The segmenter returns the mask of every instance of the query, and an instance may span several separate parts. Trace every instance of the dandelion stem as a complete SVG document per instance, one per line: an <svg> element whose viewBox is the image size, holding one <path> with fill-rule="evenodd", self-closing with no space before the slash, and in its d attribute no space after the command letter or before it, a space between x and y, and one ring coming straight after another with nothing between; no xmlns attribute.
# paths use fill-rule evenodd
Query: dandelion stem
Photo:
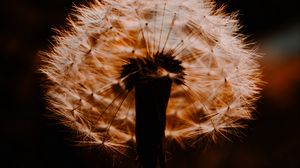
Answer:
<svg viewBox="0 0 300 168"><path fill-rule="evenodd" d="M166 116L166 111L171 89L172 81L169 77L162 77L160 78L150 79L149 81L140 83L135 86L136 108L136 131L137 149L140 167L147 168L155 168L159 166L161 168L165 168L166 166L165 162L164 141L165 136Z"/></svg>

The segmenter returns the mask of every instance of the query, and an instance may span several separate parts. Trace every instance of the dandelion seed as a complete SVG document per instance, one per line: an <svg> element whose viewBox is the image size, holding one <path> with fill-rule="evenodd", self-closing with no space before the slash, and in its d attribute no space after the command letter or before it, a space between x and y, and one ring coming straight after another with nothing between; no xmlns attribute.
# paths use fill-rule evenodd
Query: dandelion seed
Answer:
<svg viewBox="0 0 300 168"><path fill-rule="evenodd" d="M253 48L243 42L243 37L237 33L239 27L234 14L226 15L220 10L214 10L214 2L197 0L180 1L176 0L153 0L149 1L125 0L103 0L92 3L86 7L78 7L73 15L75 19L69 21L70 30L61 32L55 37L56 43L51 51L44 53L44 63L40 70L47 75L52 84L48 86L47 94L50 106L54 112L65 125L73 129L83 137L79 142L102 146L105 150L124 152L132 142L136 143L139 160L144 167L165 167L164 144L166 140L173 140L183 145L204 135L209 135L215 141L218 135L222 135L238 128L244 127L239 121L252 118L253 104L259 92L260 70L256 60L258 56Z"/></svg>

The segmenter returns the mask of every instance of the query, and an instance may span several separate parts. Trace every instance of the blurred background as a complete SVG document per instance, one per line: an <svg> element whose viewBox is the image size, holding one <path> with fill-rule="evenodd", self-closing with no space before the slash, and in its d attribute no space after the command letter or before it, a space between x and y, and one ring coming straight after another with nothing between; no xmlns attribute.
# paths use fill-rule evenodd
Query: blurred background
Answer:
<svg viewBox="0 0 300 168"><path fill-rule="evenodd" d="M115 167L130 167L128 163L133 162L134 158L126 157L120 160L113 156L109 157L96 149L76 147L69 139L69 130L64 128L45 116L47 110L43 98L43 90L41 86L41 76L36 72L41 60L37 55L38 51L47 49L51 41L51 37L54 33L51 28L63 26L66 20L67 13L71 11L74 4L84 4L88 1L78 0L0 0L0 7L0 99L0 149L1 157L0 167L7 168L66 168L97 167L110 168L114 162ZM262 96L257 103L256 120L249 123L249 127L242 139L235 139L231 142L226 141L191 150L179 150L175 148L169 156L168 164L170 168L178 168L182 167L197 168L291 168L300 167L300 110L299 105L300 101L300 22L299 13L300 7L296 4L296 0L218 0L218 5L227 4L227 12L240 11L239 19L244 28L240 31L249 36L249 41L256 41L264 55L261 61L264 79L267 83L262 92Z"/></svg>

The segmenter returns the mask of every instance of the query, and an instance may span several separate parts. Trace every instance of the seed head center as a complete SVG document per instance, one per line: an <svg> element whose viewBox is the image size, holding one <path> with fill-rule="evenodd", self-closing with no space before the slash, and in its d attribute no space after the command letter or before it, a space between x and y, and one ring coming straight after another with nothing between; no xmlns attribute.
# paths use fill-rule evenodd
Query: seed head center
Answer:
<svg viewBox="0 0 300 168"><path fill-rule="evenodd" d="M121 69L120 77L124 83L127 90L131 90L133 89L135 85L151 81L157 79L157 78L168 77L176 84L183 84L184 80L184 68L181 64L183 63L179 60L175 59L175 57L171 55L167 54L160 53L156 53L153 57L135 58L128 58L128 63L123 65Z"/></svg>

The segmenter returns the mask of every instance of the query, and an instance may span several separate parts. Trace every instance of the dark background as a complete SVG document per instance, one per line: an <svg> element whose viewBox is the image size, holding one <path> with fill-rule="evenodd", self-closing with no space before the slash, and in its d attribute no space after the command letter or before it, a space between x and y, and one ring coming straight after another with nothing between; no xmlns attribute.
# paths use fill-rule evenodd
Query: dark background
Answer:
<svg viewBox="0 0 300 168"><path fill-rule="evenodd" d="M85 3L87 1L57 0L0 0L0 7L0 124L0 148L1 160L0 167L7 168L40 168L44 167L49 168L111 167L114 158L101 153L97 149L76 147L69 139L69 131L46 117L46 110L41 83L41 75L36 73L40 60L36 52L48 48L53 34L52 28L64 25L67 13L71 11L71 5ZM249 40L257 42L261 47L260 51L265 53L265 57L260 61L264 69L264 80L268 83L264 88L261 99L257 102L257 120L250 122L249 128L242 139L231 142L225 142L209 145L205 148L184 151L175 149L173 154L169 156L169 167L236 168L293 168L300 167L300 114L299 106L300 90L299 32L300 30L299 5L296 5L296 0L218 0L219 4L226 3L228 12L240 10L239 18L243 27L242 32L249 36ZM127 162L132 162L134 158L125 158L115 162L116 167L128 166Z"/></svg>

